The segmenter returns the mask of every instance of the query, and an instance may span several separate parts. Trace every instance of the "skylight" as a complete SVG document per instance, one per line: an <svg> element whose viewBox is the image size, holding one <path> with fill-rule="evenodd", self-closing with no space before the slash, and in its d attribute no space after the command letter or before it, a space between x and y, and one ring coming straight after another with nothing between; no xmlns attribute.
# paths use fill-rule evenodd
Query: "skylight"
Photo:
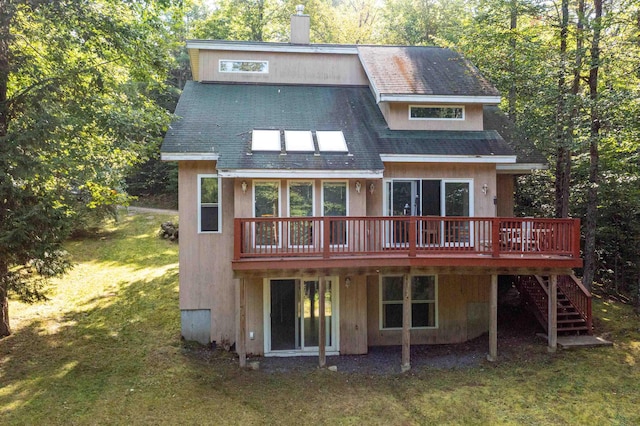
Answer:
<svg viewBox="0 0 640 426"><path fill-rule="evenodd" d="M286 151L291 152L311 152L315 151L311 131L285 131L285 143Z"/></svg>
<svg viewBox="0 0 640 426"><path fill-rule="evenodd" d="M316 134L317 137L319 150L322 152L347 152L348 150L342 131L317 131Z"/></svg>
<svg viewBox="0 0 640 426"><path fill-rule="evenodd" d="M252 130L252 151L281 151L280 132L279 130Z"/></svg>

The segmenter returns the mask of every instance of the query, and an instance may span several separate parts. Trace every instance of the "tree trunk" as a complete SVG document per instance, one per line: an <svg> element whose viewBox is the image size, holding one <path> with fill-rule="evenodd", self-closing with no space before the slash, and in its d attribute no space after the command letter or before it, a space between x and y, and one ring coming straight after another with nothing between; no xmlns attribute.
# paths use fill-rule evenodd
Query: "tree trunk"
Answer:
<svg viewBox="0 0 640 426"><path fill-rule="evenodd" d="M508 113L509 117L514 124L516 123L516 102L517 98L516 81L516 50L517 42L515 33L517 28L518 8L517 0L511 0L510 19L510 37L509 42L511 51L510 52L509 71L511 75L510 77L511 81L508 96Z"/></svg>
<svg viewBox="0 0 640 426"><path fill-rule="evenodd" d="M4 283L8 273L8 266L5 262L0 262L0 338L5 337L11 334L10 322L9 321L8 298L7 285Z"/></svg>
<svg viewBox="0 0 640 426"><path fill-rule="evenodd" d="M9 47L11 39L10 24L13 16L14 8L13 4L7 0L0 0L0 137L5 136L7 131L8 119L7 94L9 74L10 70L9 65Z"/></svg>
<svg viewBox="0 0 640 426"><path fill-rule="evenodd" d="M595 276L596 264L596 252L595 248L597 217L597 210L599 175L599 155L600 119L598 105L598 79L600 56L600 49L602 6L602 0L594 0L594 7L593 36L590 51L591 55L589 79L589 96L591 104L590 113L590 148L589 183L587 193L587 205L585 223L584 269L583 280L584 285L590 290Z"/></svg>
<svg viewBox="0 0 640 426"><path fill-rule="evenodd" d="M568 217L569 197L570 171L571 156L567 136L567 129L566 98L567 94L566 81L567 70L566 69L567 49L569 6L568 0L562 0L562 13L560 27L560 61L558 75L558 101L556 111L556 164L555 197L555 207L556 217L561 218Z"/></svg>

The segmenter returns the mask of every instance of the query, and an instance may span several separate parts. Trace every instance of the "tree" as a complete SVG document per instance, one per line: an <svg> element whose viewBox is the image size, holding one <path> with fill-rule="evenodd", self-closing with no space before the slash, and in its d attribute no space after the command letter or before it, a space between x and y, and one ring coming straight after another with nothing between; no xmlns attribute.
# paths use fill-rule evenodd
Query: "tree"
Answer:
<svg viewBox="0 0 640 426"><path fill-rule="evenodd" d="M166 128L169 115L146 96L164 79L166 59L161 23L157 18L159 3L118 2L109 0L53 2L41 0L0 0L0 316L0 337L11 333L8 314L8 293L12 292L25 301L42 300L44 285L49 278L65 272L71 264L61 245L77 225L87 222L88 213L106 213L127 199L122 187L124 173L136 162L148 155L148 149Z"/></svg>
<svg viewBox="0 0 640 426"><path fill-rule="evenodd" d="M591 289L596 270L596 238L598 191L599 180L599 145L601 122L598 94L600 59L600 46L602 31L602 19L603 7L602 0L594 0L594 18L592 24L592 35L590 51L589 89L590 111L589 154L590 163L589 168L589 182L587 194L587 208L586 213L584 254L585 258L583 282L587 288Z"/></svg>

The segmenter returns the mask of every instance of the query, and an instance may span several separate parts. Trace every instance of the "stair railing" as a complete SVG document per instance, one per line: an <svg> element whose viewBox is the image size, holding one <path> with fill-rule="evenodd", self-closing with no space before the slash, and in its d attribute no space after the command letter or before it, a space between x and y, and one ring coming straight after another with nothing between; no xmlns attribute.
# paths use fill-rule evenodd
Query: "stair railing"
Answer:
<svg viewBox="0 0 640 426"><path fill-rule="evenodd" d="M563 275L558 277L558 288L567 298L585 321L588 328L588 333L592 334L592 297L589 291L584 286L578 278L573 275Z"/></svg>

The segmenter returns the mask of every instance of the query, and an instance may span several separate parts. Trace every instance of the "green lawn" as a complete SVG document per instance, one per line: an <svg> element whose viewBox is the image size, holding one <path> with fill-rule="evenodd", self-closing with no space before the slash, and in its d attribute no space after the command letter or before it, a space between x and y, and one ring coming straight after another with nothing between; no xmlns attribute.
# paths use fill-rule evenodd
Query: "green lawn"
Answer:
<svg viewBox="0 0 640 426"><path fill-rule="evenodd" d="M640 321L625 304L595 301L596 325L615 342L615 347L547 353L544 344L526 347L495 364L483 363L481 367L456 370L422 370L403 375L372 375L317 370L276 373L240 370L232 355L184 345L179 333L177 245L156 238L159 225L167 216L142 214L124 217L120 224L91 239L69 242L68 247L76 263L75 269L52 288L50 301L29 306L13 301L10 306L14 335L0 341L0 424L427 424L640 424Z"/></svg>

